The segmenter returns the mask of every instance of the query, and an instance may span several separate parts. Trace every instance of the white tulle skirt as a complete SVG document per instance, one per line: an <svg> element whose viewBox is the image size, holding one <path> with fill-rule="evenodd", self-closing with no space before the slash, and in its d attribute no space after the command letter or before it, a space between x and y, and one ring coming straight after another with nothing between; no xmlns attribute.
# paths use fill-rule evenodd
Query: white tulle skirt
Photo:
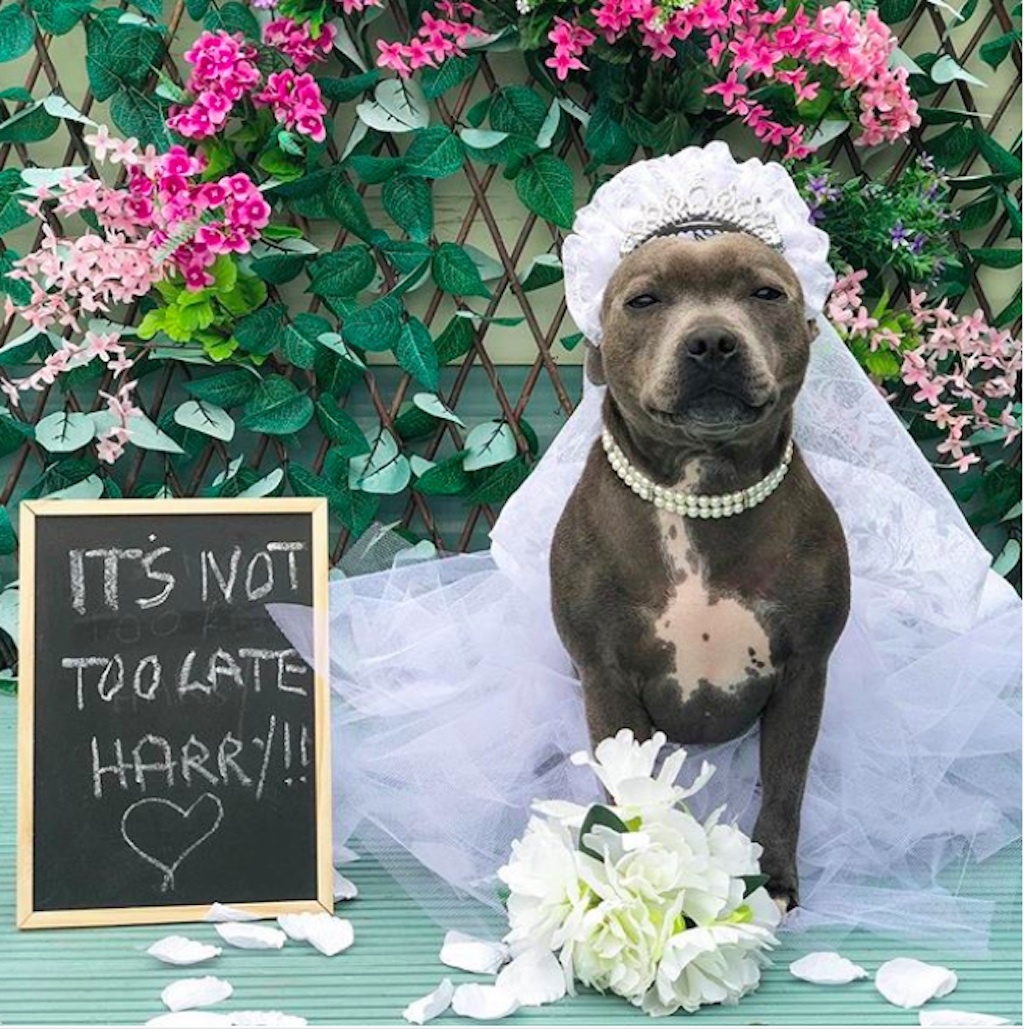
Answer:
<svg viewBox="0 0 1024 1029"><path fill-rule="evenodd" d="M794 929L827 924L919 935L940 934L948 946L985 947L991 904L958 894L959 870L1019 839L1021 796L1021 609L1015 590L989 570L990 559L929 464L824 320L797 413L797 441L813 472L836 506L848 539L853 573L851 618L831 660L825 710L806 789L799 849L801 908L787 923ZM601 391L589 387L581 404L523 487L508 501L494 530L490 553L431 560L337 582L331 589L331 682L334 693L335 840L342 844L354 834L442 925L478 931L502 906L495 872L524 828L532 799L597 799L595 783L566 756L588 746L580 689L551 622L547 562L553 528L599 430ZM717 773L698 799L701 811L726 803L729 816L750 832L759 806L756 729L737 741L691 750L717 766ZM280 607L274 615L308 659L308 615Z"/></svg>

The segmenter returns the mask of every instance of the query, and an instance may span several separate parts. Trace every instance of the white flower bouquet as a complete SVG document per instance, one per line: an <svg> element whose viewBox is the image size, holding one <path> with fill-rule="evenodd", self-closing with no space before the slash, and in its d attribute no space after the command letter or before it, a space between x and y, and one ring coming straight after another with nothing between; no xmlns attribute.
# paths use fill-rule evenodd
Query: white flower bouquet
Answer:
<svg viewBox="0 0 1024 1029"><path fill-rule="evenodd" d="M626 729L596 746L593 758L583 752L573 755L573 763L590 765L612 799L612 804L587 807L560 801L537 802L524 836L513 844L511 860L498 872L509 891L507 902L510 931L505 939L514 955L539 950L557 953L570 992L575 982L620 995L652 1015L670 1015L681 1008L690 1013L707 1003L735 1003L758 985L781 915L764 888L759 866L761 847L735 827L721 822L721 807L702 824L683 803L705 785L715 769L706 762L689 788L674 783L687 756L681 748L667 758L655 775L656 758L667 740L660 732L642 744Z"/></svg>

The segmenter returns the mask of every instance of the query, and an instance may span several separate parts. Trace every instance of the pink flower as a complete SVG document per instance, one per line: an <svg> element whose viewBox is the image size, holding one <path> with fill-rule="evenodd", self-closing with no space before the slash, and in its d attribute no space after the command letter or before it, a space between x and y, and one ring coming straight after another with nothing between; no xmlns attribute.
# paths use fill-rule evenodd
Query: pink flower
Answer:
<svg viewBox="0 0 1024 1029"><path fill-rule="evenodd" d="M724 82L714 84L704 91L709 94L717 94L721 96L726 106L732 106L737 98L743 96L747 93L747 87L739 81L735 70L730 70Z"/></svg>
<svg viewBox="0 0 1024 1029"><path fill-rule="evenodd" d="M101 163L105 161L108 151L112 149L114 141L112 141L109 134L109 130L106 124L102 124L97 127L95 134L85 134L83 137L84 142L92 148L95 159Z"/></svg>

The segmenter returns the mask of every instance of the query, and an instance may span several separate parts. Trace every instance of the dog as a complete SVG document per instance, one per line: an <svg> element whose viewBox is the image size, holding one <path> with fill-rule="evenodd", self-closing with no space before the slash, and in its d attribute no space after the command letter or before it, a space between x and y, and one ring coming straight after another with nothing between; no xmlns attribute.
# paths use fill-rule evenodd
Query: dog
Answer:
<svg viewBox="0 0 1024 1029"><path fill-rule="evenodd" d="M598 440L556 527L550 559L555 626L582 682L589 733L595 743L626 727L643 740L659 729L678 745L711 744L739 737L760 720L762 803L753 836L761 844L768 891L784 911L799 904L796 854L803 794L824 701L827 662L849 616L848 550L837 514L794 447L788 471L766 500L728 517L697 518L669 512L637 494L622 481ZM754 236L728 232L703 240L667 236L646 242L622 258L602 298L600 348L588 346L587 377L606 386L604 425L631 465L662 487L702 494L728 494L753 486L780 466L793 432L793 406L805 376L816 325L806 319L801 283L782 255Z"/></svg>

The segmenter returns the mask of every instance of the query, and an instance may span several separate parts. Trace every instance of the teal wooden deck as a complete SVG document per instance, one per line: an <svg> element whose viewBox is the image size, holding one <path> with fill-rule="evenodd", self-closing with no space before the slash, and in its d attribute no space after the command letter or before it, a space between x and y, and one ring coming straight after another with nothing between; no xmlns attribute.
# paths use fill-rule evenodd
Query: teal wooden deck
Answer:
<svg viewBox="0 0 1024 1029"><path fill-rule="evenodd" d="M356 942L349 951L330 959L301 944L288 944L282 952L249 952L229 949L214 962L189 970L162 965L144 953L156 939L175 931L206 942L220 942L211 925L34 931L18 933L14 927L15 865L14 855L15 701L0 699L0 1023L136 1025L163 1011L158 994L169 982L187 975L213 974L231 981L235 995L216 1010L275 1009L306 1017L313 1024L399 1024L404 1005L432 989L445 974L457 981L489 981L448 969L437 960L442 934L383 869L363 859L344 870L359 886L360 898L339 906L355 926ZM936 1006L986 1012L1021 1024L1021 864L1018 850L1006 851L970 873L969 892L997 900L998 910L989 957L965 959L954 955L948 941L937 940L931 949L876 935L858 934L843 943L843 952L872 972L888 958L904 954L944 962L959 972L960 986ZM917 1013L888 1006L867 981L843 987L818 987L794 980L787 971L791 960L830 942L821 934L785 937L761 988L737 1007L706 1009L687 1019L705 1025L917 1025ZM510 1025L651 1024L649 1018L618 999L586 992L553 1006L523 1011L505 1021Z"/></svg>

